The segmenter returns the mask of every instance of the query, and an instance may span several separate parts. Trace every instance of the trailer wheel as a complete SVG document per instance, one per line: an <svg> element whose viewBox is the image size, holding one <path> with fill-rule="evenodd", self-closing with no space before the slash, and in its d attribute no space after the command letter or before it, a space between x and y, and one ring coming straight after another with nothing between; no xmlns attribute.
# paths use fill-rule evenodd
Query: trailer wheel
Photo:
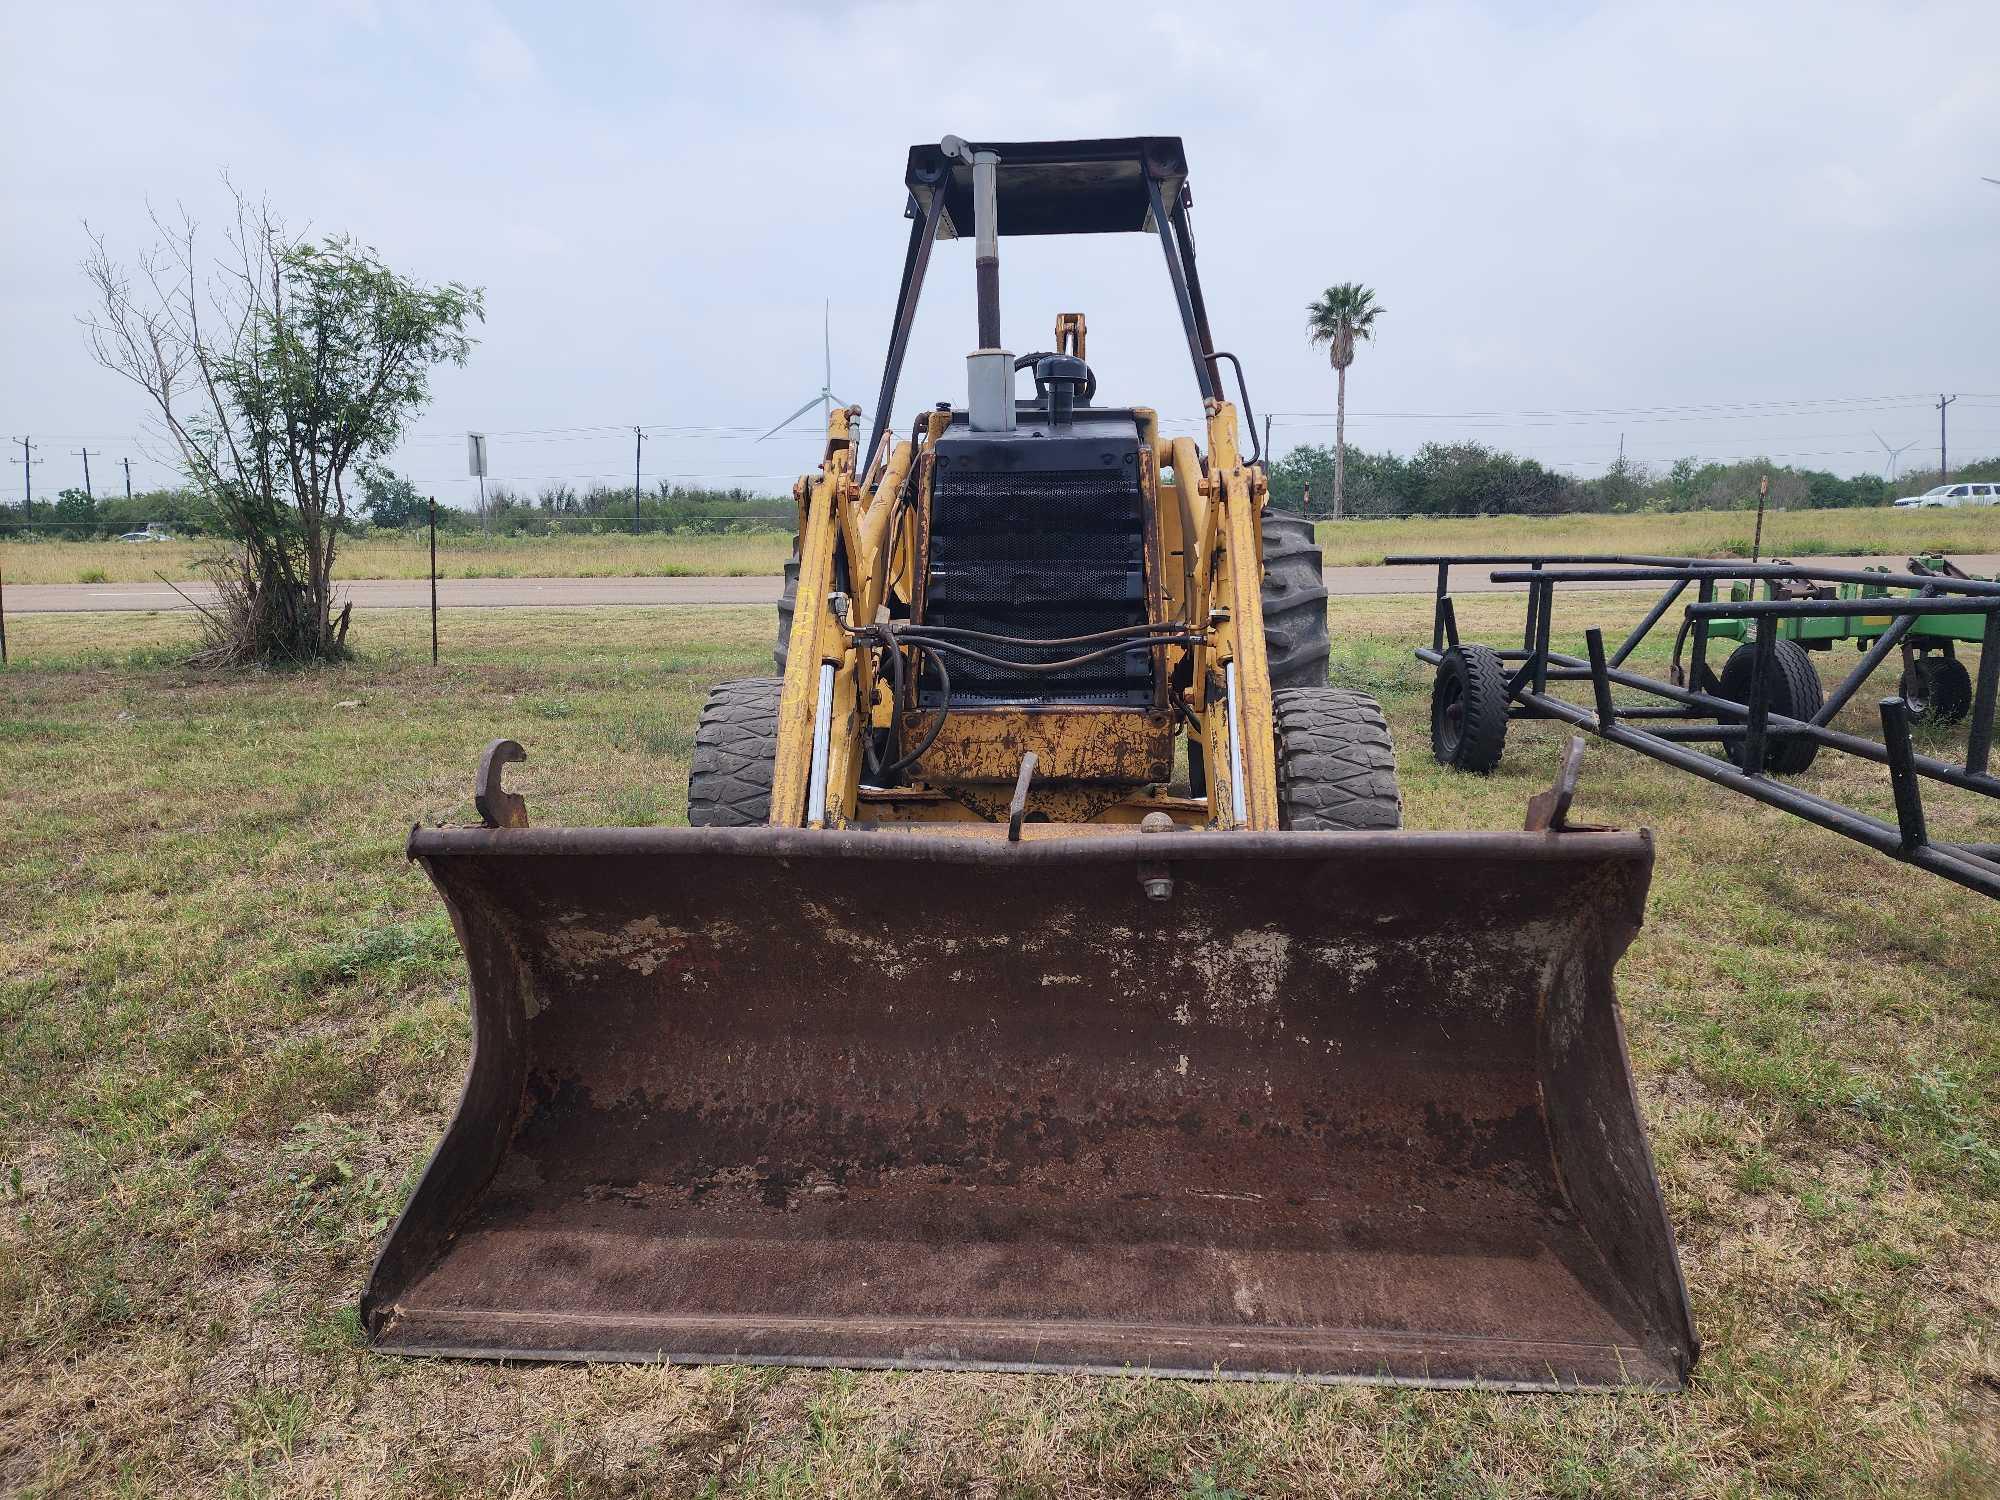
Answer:
<svg viewBox="0 0 2000 1500"><path fill-rule="evenodd" d="M1780 639L1775 643L1768 703L1771 713L1809 721L1823 704L1823 689L1816 669L1807 653L1791 640ZM1766 740L1763 769L1782 775L1800 774L1811 766L1820 746L1809 738L1776 736ZM1716 696L1748 704L1755 670L1755 645L1747 642L1733 650L1722 671ZM1744 743L1741 739L1724 742L1725 755L1739 768L1743 767Z"/></svg>
<svg viewBox="0 0 2000 1500"><path fill-rule="evenodd" d="M769 822L782 679L756 678L725 682L711 690L698 721L688 783L688 820L691 827L751 827Z"/></svg>
<svg viewBox="0 0 2000 1500"><path fill-rule="evenodd" d="M1327 687L1285 688L1273 694L1273 716L1276 730L1280 827L1300 831L1396 830L1401 824L1401 804L1392 740L1378 702L1369 695Z"/></svg>
<svg viewBox="0 0 2000 1500"><path fill-rule="evenodd" d="M1326 685L1329 676L1330 648L1321 552L1309 519L1267 509L1261 517L1265 568L1261 588L1269 676L1273 690Z"/></svg>
<svg viewBox="0 0 2000 1500"><path fill-rule="evenodd" d="M784 581L780 600L777 605L777 631L774 652L774 659L778 675L782 677L787 670L789 639L792 629L799 580L800 560L794 556L785 562L783 573Z"/></svg>
<svg viewBox="0 0 2000 1500"><path fill-rule="evenodd" d="M1900 691L1912 718L1925 723L1951 725L1961 722L1970 710L1973 695L1971 679L1965 665L1955 658L1938 654L1927 654L1915 658L1901 678Z"/></svg>
<svg viewBox="0 0 2000 1500"><path fill-rule="evenodd" d="M1485 774L1495 769L1501 761L1508 722L1508 701L1505 666L1492 648L1476 644L1462 644L1445 649L1437 665L1431 708L1433 757L1441 764L1457 770Z"/></svg>

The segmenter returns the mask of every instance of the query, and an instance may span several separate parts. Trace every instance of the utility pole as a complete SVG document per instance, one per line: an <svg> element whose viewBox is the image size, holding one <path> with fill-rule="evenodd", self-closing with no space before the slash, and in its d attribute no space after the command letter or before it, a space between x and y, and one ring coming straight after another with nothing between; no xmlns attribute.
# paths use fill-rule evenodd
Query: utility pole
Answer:
<svg viewBox="0 0 2000 1500"><path fill-rule="evenodd" d="M488 534L489 527L485 483L488 467L486 441L484 433L468 432L468 472L477 479L479 488L479 511L482 535Z"/></svg>
<svg viewBox="0 0 2000 1500"><path fill-rule="evenodd" d="M633 428L635 441L634 496L634 518L633 531L636 536L640 530L640 468L641 456L645 435L641 426L635 424Z"/></svg>
<svg viewBox="0 0 2000 1500"><path fill-rule="evenodd" d="M28 436L24 436L15 440L22 447L22 456L11 461L24 466L25 495L23 509L23 523L32 521L32 467L43 460L32 456L38 449L38 445L33 444Z"/></svg>
<svg viewBox="0 0 2000 1500"><path fill-rule="evenodd" d="M78 456L82 460L86 494L86 498L94 506L94 494L90 475L89 460L92 456L102 456L101 452L93 455L87 448L72 451L72 456Z"/></svg>
<svg viewBox="0 0 2000 1500"><path fill-rule="evenodd" d="M1267 413L1264 424L1264 438L1263 449L1265 466L1268 473L1272 455L1272 447L1271 436L1272 420L1271 415Z"/></svg>
<svg viewBox="0 0 2000 1500"><path fill-rule="evenodd" d="M129 503L132 498L130 463L129 456L121 459L124 473L125 496Z"/></svg>
<svg viewBox="0 0 2000 1500"><path fill-rule="evenodd" d="M1947 396L1941 393L1936 404L1940 415L1940 484L1949 483L1949 473L1947 459L1946 430L1946 407L1957 399L1957 395Z"/></svg>

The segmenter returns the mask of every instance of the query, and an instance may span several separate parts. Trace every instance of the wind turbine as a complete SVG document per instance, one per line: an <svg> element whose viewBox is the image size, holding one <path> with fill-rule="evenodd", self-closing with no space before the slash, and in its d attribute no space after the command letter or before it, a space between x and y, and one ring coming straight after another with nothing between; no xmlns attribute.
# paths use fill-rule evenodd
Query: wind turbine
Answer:
<svg viewBox="0 0 2000 1500"><path fill-rule="evenodd" d="M1894 483L1895 473L1902 452L1915 445L1916 439L1893 448L1877 433L1872 432L1885 452L1885 480Z"/></svg>
<svg viewBox="0 0 2000 1500"><path fill-rule="evenodd" d="M831 386L830 327L830 299L823 305L823 342L825 369L823 384L816 394L757 440L761 442L779 432L805 414L816 404L822 407L823 416L822 427L823 431L832 405L847 405L833 393Z"/></svg>

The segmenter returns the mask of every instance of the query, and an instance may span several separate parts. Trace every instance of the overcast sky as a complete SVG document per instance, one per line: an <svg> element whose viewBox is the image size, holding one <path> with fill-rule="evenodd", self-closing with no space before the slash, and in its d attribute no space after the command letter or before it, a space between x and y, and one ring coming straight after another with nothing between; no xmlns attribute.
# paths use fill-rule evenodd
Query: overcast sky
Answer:
<svg viewBox="0 0 2000 1500"><path fill-rule="evenodd" d="M835 392L872 404L903 255L903 155L915 140L1181 134L1190 160L1196 234L1216 339L1244 356L1256 406L1277 413L1277 447L1332 438L1333 376L1303 336L1304 307L1329 282L1372 285L1387 312L1351 373L1349 441L1408 452L1427 439L1478 438L1589 476L1626 448L1640 460L1768 454L1846 472L1881 468L1880 436L1935 466L1938 391L1966 393L1951 411L1954 452L2000 453L2000 185L2000 4L1328 5L565 5L48 5L8 0L7 226L0 254L0 436L38 439L37 494L80 482L79 447L92 449L98 486L129 455L140 486L170 479L138 393L91 365L79 330L85 219L126 256L150 243L147 204L222 226L222 171L302 223L357 235L410 275L484 286L489 315L468 368L443 372L397 463L441 500L469 504L463 432L489 432L493 473L531 491L549 478L629 483L633 423L648 426L644 474L781 490L819 451L816 421L763 444L751 440L821 385L821 306L830 299ZM1156 240L1125 236L1003 243L1003 323L1012 349L1044 347L1058 311L1084 310L1103 394L1191 422L1199 409ZM963 353L974 343L970 241L940 245L895 416L963 393Z"/></svg>

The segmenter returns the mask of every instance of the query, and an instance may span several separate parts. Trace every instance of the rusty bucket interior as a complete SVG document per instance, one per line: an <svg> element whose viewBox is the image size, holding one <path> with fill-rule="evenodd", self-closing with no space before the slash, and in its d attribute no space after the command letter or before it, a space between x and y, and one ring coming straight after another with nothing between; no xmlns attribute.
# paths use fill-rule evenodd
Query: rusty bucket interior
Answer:
<svg viewBox="0 0 2000 1500"><path fill-rule="evenodd" d="M372 1273L362 1310L374 1346L412 1354L1160 1373L1542 1387L1682 1384L1698 1346L1631 1083L1611 977L1642 916L1652 848L1639 833L1137 834L1006 842L897 832L418 829L410 845L447 901L470 966L475 1051L461 1107Z"/></svg>

